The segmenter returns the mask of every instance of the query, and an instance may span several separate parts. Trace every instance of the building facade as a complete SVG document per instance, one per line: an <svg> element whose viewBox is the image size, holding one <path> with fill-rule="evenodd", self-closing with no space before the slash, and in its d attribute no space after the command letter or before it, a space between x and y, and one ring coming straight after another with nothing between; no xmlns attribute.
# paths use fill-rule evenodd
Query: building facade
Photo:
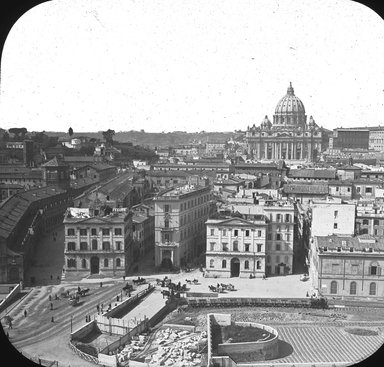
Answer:
<svg viewBox="0 0 384 367"><path fill-rule="evenodd" d="M132 252L132 213L126 208L116 208L102 207L98 209L82 208L68 208L64 219L65 237L65 247L64 254L65 258L64 271L66 276L84 277L89 275L96 274L107 276L124 276L133 263Z"/></svg>
<svg viewBox="0 0 384 367"><path fill-rule="evenodd" d="M310 255L310 270L313 286L321 294L325 296L335 297L354 298L375 299L384 297L384 277L382 273L382 269L384 265L384 244L382 239L376 239L371 236L364 235L355 237L351 236L325 236L314 237L311 244Z"/></svg>
<svg viewBox="0 0 384 367"><path fill-rule="evenodd" d="M204 252L205 246L205 222L208 218L210 207L210 188L193 185L185 185L160 192L154 199L155 207L155 267L163 266L168 268L173 266L178 267L185 266Z"/></svg>
<svg viewBox="0 0 384 367"><path fill-rule="evenodd" d="M320 129L311 116L308 124L303 102L294 94L295 93L291 83L286 94L277 104L273 118L273 124L266 115L258 128L254 125L246 130L246 139L248 147L248 153L256 159L273 160L297 160L314 161L322 150L324 145L322 129Z"/></svg>
<svg viewBox="0 0 384 367"><path fill-rule="evenodd" d="M239 218L213 219L209 219L206 223L207 236L206 259L206 272L205 277L226 277L242 277L246 278L255 277L262 277L265 273L265 262L266 240L267 225L265 217L261 216L258 221L252 221Z"/></svg>

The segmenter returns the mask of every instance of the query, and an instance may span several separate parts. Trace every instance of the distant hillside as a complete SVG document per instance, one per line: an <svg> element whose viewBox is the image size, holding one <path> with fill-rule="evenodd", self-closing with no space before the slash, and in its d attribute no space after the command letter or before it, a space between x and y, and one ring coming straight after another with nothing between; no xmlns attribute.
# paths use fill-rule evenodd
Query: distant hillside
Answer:
<svg viewBox="0 0 384 367"><path fill-rule="evenodd" d="M173 146L181 144L190 144L194 142L199 143L197 142L205 143L208 141L226 141L232 138L240 137L243 134L236 132L211 132L189 133L180 131L165 133L149 133L137 131L130 131L126 132L116 132L116 133L113 139L119 142L130 142L134 145L146 146L152 149L156 147L164 147ZM93 138L103 139L102 132L76 132L75 130L73 137L80 136L86 136ZM44 132L49 136L69 137L66 132Z"/></svg>

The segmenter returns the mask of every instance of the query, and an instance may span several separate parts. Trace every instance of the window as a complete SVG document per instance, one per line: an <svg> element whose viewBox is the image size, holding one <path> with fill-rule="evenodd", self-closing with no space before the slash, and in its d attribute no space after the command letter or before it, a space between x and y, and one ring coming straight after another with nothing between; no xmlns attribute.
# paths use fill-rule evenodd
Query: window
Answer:
<svg viewBox="0 0 384 367"><path fill-rule="evenodd" d="M233 251L238 251L238 241L233 241Z"/></svg>
<svg viewBox="0 0 384 367"><path fill-rule="evenodd" d="M106 241L102 243L102 249L105 250L110 250L110 242Z"/></svg>
<svg viewBox="0 0 384 367"><path fill-rule="evenodd" d="M164 226L165 228L169 228L169 221L170 220L166 219L164 221Z"/></svg>
<svg viewBox="0 0 384 367"><path fill-rule="evenodd" d="M261 261L259 260L257 260L256 265L256 267L258 270L261 269Z"/></svg>
<svg viewBox="0 0 384 367"><path fill-rule="evenodd" d="M262 244L257 244L257 252L261 252L262 250Z"/></svg>
<svg viewBox="0 0 384 367"><path fill-rule="evenodd" d="M262 235L262 231L260 230L258 230L258 237L261 237Z"/></svg>
<svg viewBox="0 0 384 367"><path fill-rule="evenodd" d="M82 259L82 268L86 268L86 259Z"/></svg>
<svg viewBox="0 0 384 367"><path fill-rule="evenodd" d="M248 230L245 231L245 236L248 237L249 237L250 233L250 231Z"/></svg>
<svg viewBox="0 0 384 367"><path fill-rule="evenodd" d="M333 294L337 294L337 283L336 281L332 281L331 284L330 293Z"/></svg>
<svg viewBox="0 0 384 367"><path fill-rule="evenodd" d="M379 220L377 219L374 220L374 225L379 225Z"/></svg>
<svg viewBox="0 0 384 367"><path fill-rule="evenodd" d="M87 234L87 229L80 229L80 236L86 236Z"/></svg>
<svg viewBox="0 0 384 367"><path fill-rule="evenodd" d="M282 234L278 233L276 235L276 240L281 240L281 235Z"/></svg>
<svg viewBox="0 0 384 367"><path fill-rule="evenodd" d="M118 258L116 260L116 267L121 267L121 260L122 259Z"/></svg>
<svg viewBox="0 0 384 367"><path fill-rule="evenodd" d="M359 265L357 264L352 264L351 269L351 273L354 274L358 274Z"/></svg>
<svg viewBox="0 0 384 367"><path fill-rule="evenodd" d="M249 269L249 262L247 259L244 263L244 269Z"/></svg>
<svg viewBox="0 0 384 367"><path fill-rule="evenodd" d="M69 228L67 231L67 235L70 236L74 236L75 234L75 230L73 228Z"/></svg>
<svg viewBox="0 0 384 367"><path fill-rule="evenodd" d="M92 250L97 250L98 246L98 243L96 239L93 239L92 242Z"/></svg>
<svg viewBox="0 0 384 367"><path fill-rule="evenodd" d="M91 231L91 235L97 235L97 229L96 228L92 228Z"/></svg>
<svg viewBox="0 0 384 367"><path fill-rule="evenodd" d="M245 244L245 252L249 252L250 248L250 244Z"/></svg>
<svg viewBox="0 0 384 367"><path fill-rule="evenodd" d="M290 234L286 234L286 240L289 241L290 241Z"/></svg>
<svg viewBox="0 0 384 367"><path fill-rule="evenodd" d="M365 190L366 193L372 193L372 187L366 187Z"/></svg>
<svg viewBox="0 0 384 367"><path fill-rule="evenodd" d="M102 235L109 235L110 233L110 229L108 228L103 228L102 231Z"/></svg>
<svg viewBox="0 0 384 367"><path fill-rule="evenodd" d="M224 228L222 231L222 235L225 236L227 235L226 231Z"/></svg>
<svg viewBox="0 0 384 367"><path fill-rule="evenodd" d="M336 223L334 223L334 229L337 229L338 228L338 224Z"/></svg>
<svg viewBox="0 0 384 367"><path fill-rule="evenodd" d="M290 214L286 214L285 217L285 222L290 222Z"/></svg>
<svg viewBox="0 0 384 367"><path fill-rule="evenodd" d="M363 225L368 225L369 222L368 219L364 219L363 221Z"/></svg>
<svg viewBox="0 0 384 367"><path fill-rule="evenodd" d="M281 249L280 243L276 243L276 251L280 251Z"/></svg>
<svg viewBox="0 0 384 367"><path fill-rule="evenodd" d="M80 250L84 251L87 250L88 244L87 242L80 242Z"/></svg>
<svg viewBox="0 0 384 367"><path fill-rule="evenodd" d="M121 243L122 242L118 241L116 243L116 250L120 251L121 249Z"/></svg>
<svg viewBox="0 0 384 367"><path fill-rule="evenodd" d="M377 275L377 266L371 266L370 269L370 275Z"/></svg>
<svg viewBox="0 0 384 367"><path fill-rule="evenodd" d="M226 243L222 243L223 251L228 251L228 244Z"/></svg>
<svg viewBox="0 0 384 367"><path fill-rule="evenodd" d="M167 213L168 213L170 208L169 209L169 205L165 204L167 205L164 205L164 212Z"/></svg>
<svg viewBox="0 0 384 367"><path fill-rule="evenodd" d="M210 261L210 268L214 268L214 261L212 258Z"/></svg>
<svg viewBox="0 0 384 367"><path fill-rule="evenodd" d="M68 251L75 251L75 242L68 242L67 247Z"/></svg>
<svg viewBox="0 0 384 367"><path fill-rule="evenodd" d="M267 236L267 240L271 240L272 238L272 234L269 233Z"/></svg>
<svg viewBox="0 0 384 367"><path fill-rule="evenodd" d="M108 267L109 266L109 262L107 258L105 258L104 261L104 267Z"/></svg>
<svg viewBox="0 0 384 367"><path fill-rule="evenodd" d="M338 212L336 209L334 212L334 218L336 219L338 216Z"/></svg>
<svg viewBox="0 0 384 367"><path fill-rule="evenodd" d="M226 260L222 260L222 268L226 268Z"/></svg>
<svg viewBox="0 0 384 367"><path fill-rule="evenodd" d="M284 258L285 265L286 264L290 263L289 262L289 257L286 255Z"/></svg>
<svg viewBox="0 0 384 367"><path fill-rule="evenodd" d="M114 230L114 234L117 235L122 235L122 228L115 228Z"/></svg>
<svg viewBox="0 0 384 367"><path fill-rule="evenodd" d="M278 255L275 257L276 263L280 263L280 256Z"/></svg>
<svg viewBox="0 0 384 367"><path fill-rule="evenodd" d="M215 247L215 242L211 242L210 245L210 251L214 251Z"/></svg>
<svg viewBox="0 0 384 367"><path fill-rule="evenodd" d="M212 237L215 233L215 230L214 229L210 229L210 234Z"/></svg>
<svg viewBox="0 0 384 367"><path fill-rule="evenodd" d="M357 187L356 188L358 193L360 193L361 189L361 187L359 186Z"/></svg>
<svg viewBox="0 0 384 367"><path fill-rule="evenodd" d="M76 259L67 259L67 266L68 268L75 267L76 269Z"/></svg>
<svg viewBox="0 0 384 367"><path fill-rule="evenodd" d="M355 283L354 281L350 283L350 295L356 295L356 281Z"/></svg>
<svg viewBox="0 0 384 367"><path fill-rule="evenodd" d="M234 236L238 236L238 230L236 230L238 229L234 230Z"/></svg>
<svg viewBox="0 0 384 367"><path fill-rule="evenodd" d="M371 282L369 288L369 295L376 295L376 284L375 282Z"/></svg>
<svg viewBox="0 0 384 367"><path fill-rule="evenodd" d="M282 215L278 214L276 216L276 221L279 222L280 222L281 218L281 216Z"/></svg>

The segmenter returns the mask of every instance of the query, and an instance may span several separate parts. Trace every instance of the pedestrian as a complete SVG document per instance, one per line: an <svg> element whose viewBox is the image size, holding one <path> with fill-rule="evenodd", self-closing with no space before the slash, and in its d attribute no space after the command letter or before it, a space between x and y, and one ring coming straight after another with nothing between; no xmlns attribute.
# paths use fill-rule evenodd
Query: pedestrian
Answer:
<svg viewBox="0 0 384 367"><path fill-rule="evenodd" d="M53 279L53 275L51 273L50 277L51 281Z"/></svg>
<svg viewBox="0 0 384 367"><path fill-rule="evenodd" d="M51 293L49 296L49 301L51 301Z"/></svg>
<svg viewBox="0 0 384 367"><path fill-rule="evenodd" d="M97 309L98 314L100 310L100 308L99 303L96 307Z"/></svg>
<svg viewBox="0 0 384 367"><path fill-rule="evenodd" d="M57 280L60 281L60 276L57 276Z"/></svg>
<svg viewBox="0 0 384 367"><path fill-rule="evenodd" d="M50 305L50 309L53 310L53 303L51 301Z"/></svg>
<svg viewBox="0 0 384 367"><path fill-rule="evenodd" d="M306 297L309 297L309 294L307 290Z"/></svg>
<svg viewBox="0 0 384 367"><path fill-rule="evenodd" d="M128 293L128 297L131 297L131 293L129 289Z"/></svg>
<svg viewBox="0 0 384 367"><path fill-rule="evenodd" d="M67 290L67 296L69 296L70 292L71 291Z"/></svg>
<svg viewBox="0 0 384 367"><path fill-rule="evenodd" d="M125 281L125 276L123 276L123 281Z"/></svg>
<svg viewBox="0 0 384 367"><path fill-rule="evenodd" d="M85 322L88 322L88 315L86 315L85 318Z"/></svg>
<svg viewBox="0 0 384 367"><path fill-rule="evenodd" d="M117 296L116 299L117 302L119 302L119 296Z"/></svg>
<svg viewBox="0 0 384 367"><path fill-rule="evenodd" d="M55 294L55 300L58 300L59 298L57 294Z"/></svg>
<svg viewBox="0 0 384 367"><path fill-rule="evenodd" d="M80 294L81 290L80 286L78 286L78 287L78 291Z"/></svg>
<svg viewBox="0 0 384 367"><path fill-rule="evenodd" d="M104 286L103 285L102 281L101 283L100 281L100 287Z"/></svg>
<svg viewBox="0 0 384 367"><path fill-rule="evenodd" d="M52 315L51 320L52 324L54 321L54 317Z"/></svg>
<svg viewBox="0 0 384 367"><path fill-rule="evenodd" d="M27 317L27 310L24 310L24 317Z"/></svg>

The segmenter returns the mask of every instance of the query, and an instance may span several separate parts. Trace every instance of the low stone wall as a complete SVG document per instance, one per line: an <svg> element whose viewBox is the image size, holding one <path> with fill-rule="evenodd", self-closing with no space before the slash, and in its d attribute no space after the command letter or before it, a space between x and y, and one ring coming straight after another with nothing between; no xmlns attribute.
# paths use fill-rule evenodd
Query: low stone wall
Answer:
<svg viewBox="0 0 384 367"><path fill-rule="evenodd" d="M206 292L186 292L186 297L211 297L216 298L218 297L218 293L214 292L216 293L210 292L212 293Z"/></svg>
<svg viewBox="0 0 384 367"><path fill-rule="evenodd" d="M261 361L274 359L278 358L279 354L279 350L278 345L279 339L277 330L268 326L256 323L242 322L236 322L235 324L243 327L248 326L258 328L264 330L275 336L271 339L265 340L260 340L252 342L230 343L223 343L218 345L218 354L223 355L230 355L234 353L252 353L255 357L255 361Z"/></svg>

